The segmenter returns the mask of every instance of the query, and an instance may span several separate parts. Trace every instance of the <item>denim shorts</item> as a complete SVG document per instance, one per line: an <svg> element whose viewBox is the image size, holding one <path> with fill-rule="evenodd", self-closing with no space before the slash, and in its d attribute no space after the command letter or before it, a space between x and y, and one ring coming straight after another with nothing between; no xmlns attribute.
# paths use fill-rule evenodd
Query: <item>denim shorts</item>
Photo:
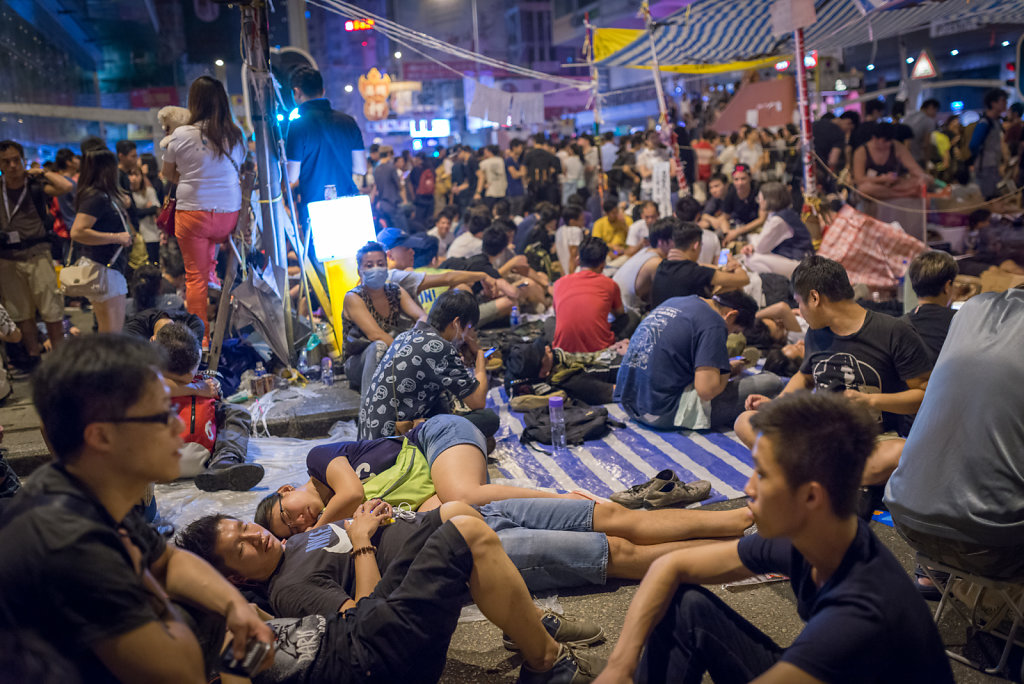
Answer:
<svg viewBox="0 0 1024 684"><path fill-rule="evenodd" d="M501 500L481 506L479 510L486 522L497 534L507 554L519 570L532 593L586 585L602 585L606 583L609 549L606 534L593 531L594 502L589 500L537 499Z"/></svg>
<svg viewBox="0 0 1024 684"><path fill-rule="evenodd" d="M428 419L421 424L417 426L413 441L417 444L426 457L428 462L432 466L437 457L446 450L457 445L468 444L475 446L480 450L482 458L486 459L486 443L482 433L468 420L462 416L452 415L438 415Z"/></svg>

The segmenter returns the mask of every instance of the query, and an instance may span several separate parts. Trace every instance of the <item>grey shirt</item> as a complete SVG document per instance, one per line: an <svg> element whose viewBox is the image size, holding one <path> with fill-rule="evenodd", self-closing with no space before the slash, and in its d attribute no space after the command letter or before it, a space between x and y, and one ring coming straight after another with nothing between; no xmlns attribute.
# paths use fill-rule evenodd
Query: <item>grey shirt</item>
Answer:
<svg viewBox="0 0 1024 684"><path fill-rule="evenodd" d="M1020 346L1024 331L1024 290L1014 288L1006 292L981 294L968 301L955 316L902 454L899 465L887 484L885 499L895 521L914 530L948 539L1002 547L1020 544L1024 537L1024 510L1021 503L1024 490L1024 397L1019 389L1024 385L1024 357Z"/></svg>

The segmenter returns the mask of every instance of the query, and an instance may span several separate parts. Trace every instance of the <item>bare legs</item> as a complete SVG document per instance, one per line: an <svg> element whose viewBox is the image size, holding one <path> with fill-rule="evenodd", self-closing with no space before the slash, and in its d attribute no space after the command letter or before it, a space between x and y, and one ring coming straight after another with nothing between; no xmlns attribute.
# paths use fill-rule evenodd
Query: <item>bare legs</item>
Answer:
<svg viewBox="0 0 1024 684"><path fill-rule="evenodd" d="M121 332L125 320L126 304L126 295L120 295L106 300L102 302L92 302L97 322L99 333L117 333Z"/></svg>
<svg viewBox="0 0 1024 684"><path fill-rule="evenodd" d="M723 511L713 511L690 509L670 509L654 511L631 510L613 503L595 505L593 526L595 531L602 532L610 536L619 537L638 545L650 545L687 540L732 537L740 536L753 522L749 510L745 508Z"/></svg>

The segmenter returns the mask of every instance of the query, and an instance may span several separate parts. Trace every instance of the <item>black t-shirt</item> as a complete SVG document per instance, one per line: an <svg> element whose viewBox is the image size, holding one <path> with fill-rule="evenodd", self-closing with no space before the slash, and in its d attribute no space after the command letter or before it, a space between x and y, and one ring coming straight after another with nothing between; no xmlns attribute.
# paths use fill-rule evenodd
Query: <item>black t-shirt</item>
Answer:
<svg viewBox="0 0 1024 684"><path fill-rule="evenodd" d="M313 614L330 616L338 612L342 605L355 595L355 573L351 539L339 523L330 523L325 526L294 535L287 540L283 559L269 581L268 592L272 615L279 617L300 617ZM385 587L390 588L397 584L396 578L388 575L388 569L395 565L395 571L403 575L406 568L400 561L413 559L429 537L441 523L437 512L417 514L414 521L399 519L389 525L379 528L371 538L371 544L377 548L375 556L382 578L389 577Z"/></svg>
<svg viewBox="0 0 1024 684"><path fill-rule="evenodd" d="M808 330L805 337L805 356L800 371L813 377L815 387L820 390L833 391L856 390L867 393L894 393L908 390L906 380L928 373L933 368L933 360L921 338L908 323L890 316L868 310L861 329L849 336L836 336L830 329ZM909 421L897 414L881 413L880 418L883 431L896 431L905 436L909 430Z"/></svg>
<svg viewBox="0 0 1024 684"><path fill-rule="evenodd" d="M712 216L717 216L719 213L724 212L724 198L709 197L702 208L702 213Z"/></svg>
<svg viewBox="0 0 1024 684"><path fill-rule="evenodd" d="M142 311L132 316L126 321L122 333L148 340L153 337L155 325L161 318L167 318L174 322L181 322L189 327L198 339L203 339L204 327L202 320L194 314L184 311L169 311L159 308L151 308Z"/></svg>
<svg viewBox="0 0 1024 684"><path fill-rule="evenodd" d="M759 205L757 199L759 190L756 182L751 181L751 190L746 199L740 198L734 186L730 185L723 201L723 211L737 224L745 224L757 219L759 212Z"/></svg>
<svg viewBox="0 0 1024 684"><path fill-rule="evenodd" d="M912 311L903 316L903 320L911 324L931 351L934 359L938 356L948 333L951 322L957 311L951 308L929 303L922 303Z"/></svg>
<svg viewBox="0 0 1024 684"><path fill-rule="evenodd" d="M78 212L96 218L92 230L105 233L122 233L127 230L126 224L110 196L104 193L90 190L80 190ZM74 243L73 260L83 256L103 265L109 265L120 246L116 244L90 245ZM111 267L117 270L123 271L127 263L128 248L123 248Z"/></svg>
<svg viewBox="0 0 1024 684"><path fill-rule="evenodd" d="M335 458L342 457L346 458L360 479L365 480L379 474L394 465L405 439L418 448L417 436L421 423L403 436L332 443L317 446L311 449L306 458L307 471L310 476L326 485L327 481L326 471L329 465Z"/></svg>
<svg viewBox="0 0 1024 684"><path fill-rule="evenodd" d="M814 152L823 162L827 163L832 150L837 148L842 151L845 147L845 136L842 130L835 123L825 120L817 120L812 125ZM843 168L843 156L841 153L838 168Z"/></svg>
<svg viewBox="0 0 1024 684"><path fill-rule="evenodd" d="M876 123L866 121L859 124L852 132L849 139L851 154L870 140L871 134L875 127Z"/></svg>
<svg viewBox="0 0 1024 684"><path fill-rule="evenodd" d="M142 554L142 567L150 567L167 549L164 540L134 511L118 524L81 484L57 465L46 465L35 472L11 502L7 515L16 510L22 500L37 495L61 495L73 500L65 505L42 505L9 519L6 515L0 536L0 600L18 630L34 630L75 666L86 683L118 681L91 651L99 642L123 635L159 618L149 593L144 587L120 538L118 527L123 528Z"/></svg>
<svg viewBox="0 0 1024 684"><path fill-rule="evenodd" d="M782 661L792 664L817 679L835 684L866 684L888 682L907 684L952 684L953 678L948 659L931 614L906 572L892 554L874 535L865 521L858 521L857 533L838 568L819 590L812 575L812 567L788 539L765 539L756 534L740 539L738 550L741 562L754 573L782 573L790 576L799 615L806 623L804 629L782 656Z"/></svg>
<svg viewBox="0 0 1024 684"><path fill-rule="evenodd" d="M651 288L651 309L655 308L668 299L675 297L683 297L693 295L704 297L710 296L711 281L716 271L689 260L671 260L665 259L659 264L654 275Z"/></svg>
<svg viewBox="0 0 1024 684"><path fill-rule="evenodd" d="M556 183L561 172L561 163L557 156L545 150L537 148L532 148L524 154L523 163L526 167L526 180L528 184L547 185Z"/></svg>

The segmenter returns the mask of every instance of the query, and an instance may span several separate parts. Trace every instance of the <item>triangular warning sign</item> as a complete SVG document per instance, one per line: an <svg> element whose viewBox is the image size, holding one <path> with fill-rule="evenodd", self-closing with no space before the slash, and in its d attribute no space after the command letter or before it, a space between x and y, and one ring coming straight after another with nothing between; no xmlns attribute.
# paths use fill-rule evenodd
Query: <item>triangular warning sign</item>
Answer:
<svg viewBox="0 0 1024 684"><path fill-rule="evenodd" d="M932 78L937 76L938 72L930 55L927 50L923 50L915 63L911 74L911 78L918 79Z"/></svg>

